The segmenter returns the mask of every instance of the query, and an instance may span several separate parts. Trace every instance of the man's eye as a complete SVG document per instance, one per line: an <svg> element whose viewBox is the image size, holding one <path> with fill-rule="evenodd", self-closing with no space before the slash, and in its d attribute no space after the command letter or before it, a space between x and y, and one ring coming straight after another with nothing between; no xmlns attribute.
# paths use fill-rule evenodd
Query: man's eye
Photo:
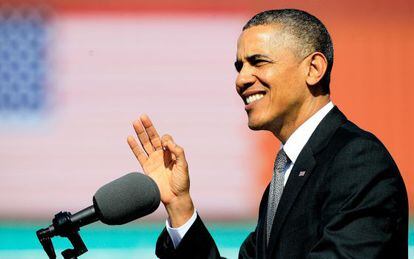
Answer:
<svg viewBox="0 0 414 259"><path fill-rule="evenodd" d="M268 63L266 60L255 60L252 65L256 66L260 66L264 65Z"/></svg>
<svg viewBox="0 0 414 259"><path fill-rule="evenodd" d="M237 72L240 72L243 66L243 63L241 62L235 62L234 65L236 69Z"/></svg>

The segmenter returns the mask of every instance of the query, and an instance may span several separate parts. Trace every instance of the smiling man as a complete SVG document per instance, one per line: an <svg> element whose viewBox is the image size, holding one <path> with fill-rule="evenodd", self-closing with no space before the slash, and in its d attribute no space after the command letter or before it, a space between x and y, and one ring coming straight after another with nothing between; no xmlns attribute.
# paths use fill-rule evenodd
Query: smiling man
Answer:
<svg viewBox="0 0 414 259"><path fill-rule="evenodd" d="M405 187L397 167L384 145L372 134L362 130L348 120L330 100L330 74L333 63L333 48L331 39L325 27L317 18L301 10L286 9L265 11L254 16L244 27L238 41L236 67L239 74L236 80L236 88L244 103L248 118L248 126L253 130L268 130L282 143L275 161L272 179L264 192L260 206L257 227L246 239L240 249L239 258L407 258L408 248L408 203ZM142 116L133 124L141 145L131 135L127 141L145 172L157 182L161 192L161 199L169 215L166 228L158 238L156 254L161 258L221 258L214 241L195 210L189 191L190 186L188 168L183 149L174 142L171 136L165 134L161 139L147 116Z"/></svg>
<svg viewBox="0 0 414 259"><path fill-rule="evenodd" d="M306 28L308 33L314 36L321 35L322 41L312 46L312 42L305 42L293 35L292 30L288 26L277 23L266 24L260 16L253 19L246 25L238 43L237 60L234 65L239 73L236 82L237 90L245 102L249 121L249 127L254 130L269 130L284 143L292 133L296 129L307 119L329 102L328 87L323 88L322 84L318 84L324 76L329 76L333 60L333 47L328 33L323 27L316 31Z"/></svg>

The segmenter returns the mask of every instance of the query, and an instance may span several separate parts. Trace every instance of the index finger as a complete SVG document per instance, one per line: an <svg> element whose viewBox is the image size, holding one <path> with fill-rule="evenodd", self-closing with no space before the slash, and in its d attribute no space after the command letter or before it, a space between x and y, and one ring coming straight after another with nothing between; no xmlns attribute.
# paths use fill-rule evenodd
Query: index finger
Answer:
<svg viewBox="0 0 414 259"><path fill-rule="evenodd" d="M148 115L145 114L140 117L141 121L152 144L156 151L157 150L161 150L162 148L161 140L152 122L148 116Z"/></svg>
<svg viewBox="0 0 414 259"><path fill-rule="evenodd" d="M142 168L147 159L147 155L144 152L139 146L134 137L130 136L128 136L127 141L131 149L138 160Z"/></svg>

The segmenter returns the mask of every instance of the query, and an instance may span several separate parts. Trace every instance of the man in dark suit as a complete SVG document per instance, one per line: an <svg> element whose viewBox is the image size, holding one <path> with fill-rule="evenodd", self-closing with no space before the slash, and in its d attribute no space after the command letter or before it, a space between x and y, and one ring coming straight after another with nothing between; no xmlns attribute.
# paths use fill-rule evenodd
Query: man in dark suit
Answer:
<svg viewBox="0 0 414 259"><path fill-rule="evenodd" d="M405 186L395 163L381 142L372 134L362 130L348 120L330 100L329 82L333 59L333 49L331 39L324 25L314 16L299 10L286 9L266 11L256 15L245 25L238 42L236 68L239 73L236 81L237 91L245 103L249 127L254 130L269 130L283 143L276 158L273 177L263 196L260 206L257 227L246 239L240 249L239 258L407 258L408 248L408 204ZM127 141L146 173L156 181L161 191L161 197L169 216L166 227L158 239L156 253L159 258L220 258L219 252L210 234L195 211L189 192L188 168L183 149L167 134L160 138L148 117L144 115L133 124L142 148L131 135Z"/></svg>

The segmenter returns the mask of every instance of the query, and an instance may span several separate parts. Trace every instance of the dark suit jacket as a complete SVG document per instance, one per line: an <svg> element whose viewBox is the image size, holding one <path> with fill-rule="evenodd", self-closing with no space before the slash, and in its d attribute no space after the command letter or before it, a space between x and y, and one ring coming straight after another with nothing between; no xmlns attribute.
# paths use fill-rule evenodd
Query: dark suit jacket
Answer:
<svg viewBox="0 0 414 259"><path fill-rule="evenodd" d="M265 238L268 186L261 201L257 226L254 232L249 235L240 248L239 258L278 258L282 259L319 258L371 258L404 259L408 257L408 201L405 186L396 165L384 146L375 136L362 130L347 119L335 106L321 122L297 158L283 192L275 217L268 246ZM199 216L182 240L176 250L165 228L157 242L156 253L159 258L220 258L220 254L211 236Z"/></svg>

